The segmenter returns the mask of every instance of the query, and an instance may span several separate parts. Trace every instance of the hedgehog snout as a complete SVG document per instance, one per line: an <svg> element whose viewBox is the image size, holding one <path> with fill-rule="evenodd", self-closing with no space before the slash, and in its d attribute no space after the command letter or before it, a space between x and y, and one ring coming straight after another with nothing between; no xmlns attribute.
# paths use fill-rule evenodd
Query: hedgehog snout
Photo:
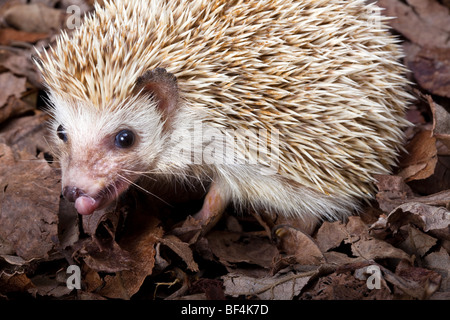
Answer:
<svg viewBox="0 0 450 320"><path fill-rule="evenodd" d="M75 202L77 198L86 193L84 191L75 186L65 186L62 191L64 198L71 202Z"/></svg>

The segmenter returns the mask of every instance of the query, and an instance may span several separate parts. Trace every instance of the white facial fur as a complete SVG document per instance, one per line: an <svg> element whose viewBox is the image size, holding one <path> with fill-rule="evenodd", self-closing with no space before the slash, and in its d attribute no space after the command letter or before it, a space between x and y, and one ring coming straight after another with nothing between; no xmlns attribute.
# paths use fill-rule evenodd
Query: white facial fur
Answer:
<svg viewBox="0 0 450 320"><path fill-rule="evenodd" d="M156 103L146 97L135 97L119 106L113 111L107 108L98 110L87 101L68 101L59 96L51 95L50 99L52 106L51 112L53 116L51 128L57 150L57 156L60 162L62 171L62 186L75 186L90 196L94 197L103 189L123 176L127 180L135 181L138 175L131 172L146 172L157 159L168 136L163 131L161 116L156 107ZM135 143L129 148L122 149L115 146L114 139L118 132L124 129L128 129L135 133ZM67 135L68 141L64 142L56 136L58 125L62 125Z"/></svg>

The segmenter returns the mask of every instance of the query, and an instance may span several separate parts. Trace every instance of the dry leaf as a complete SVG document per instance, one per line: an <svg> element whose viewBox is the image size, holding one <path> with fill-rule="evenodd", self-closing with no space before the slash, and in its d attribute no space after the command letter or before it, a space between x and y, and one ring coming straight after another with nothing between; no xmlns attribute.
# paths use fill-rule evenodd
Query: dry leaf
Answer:
<svg viewBox="0 0 450 320"><path fill-rule="evenodd" d="M174 235L168 235L158 239L160 243L168 247L173 251L179 256L180 256L187 265L188 269L195 272L199 271L197 263L194 260L192 251L187 243L183 242Z"/></svg>
<svg viewBox="0 0 450 320"><path fill-rule="evenodd" d="M426 267L440 274L442 278L441 285L439 291L446 292L450 293L450 257L448 253L445 249L441 248L438 252L433 252L427 255L424 259Z"/></svg>
<svg viewBox="0 0 450 320"><path fill-rule="evenodd" d="M426 234L422 232L416 228L408 224L407 228L408 236L403 243L399 245L399 248L412 255L412 254L422 257L437 243L437 239Z"/></svg>
<svg viewBox="0 0 450 320"><path fill-rule="evenodd" d="M130 264L130 269L118 272L113 276L109 276L105 278L105 286L98 292L106 297L128 299L132 297L140 288L146 277L152 274L153 268L155 261L155 247L158 239L162 237L163 230L158 226L159 220L151 216L134 217L135 221L130 222L134 226L129 229L129 233L121 238L120 244L123 249L128 252L132 260Z"/></svg>
<svg viewBox="0 0 450 320"><path fill-rule="evenodd" d="M7 100L7 102L2 106L0 106L0 123L4 122L9 119L26 113L30 111L34 110L34 107L27 103L19 99L14 96L10 96Z"/></svg>
<svg viewBox="0 0 450 320"><path fill-rule="evenodd" d="M37 155L40 153L49 153L50 149L49 145L45 138L48 132L46 122L49 118L49 116L41 111L35 110L35 114L31 116L21 117L7 122L7 124L0 128L0 142L9 145L15 152L26 152L32 155Z"/></svg>
<svg viewBox="0 0 450 320"><path fill-rule="evenodd" d="M8 100L9 96L15 96L16 98L20 98L22 93L26 91L26 78L22 77L18 77L13 74L9 72L5 72L0 74L0 107L4 106Z"/></svg>
<svg viewBox="0 0 450 320"><path fill-rule="evenodd" d="M36 33L48 33L60 30L64 25L66 14L61 10L53 9L41 4L17 4L10 7L4 12L3 17L7 24L18 30Z"/></svg>
<svg viewBox="0 0 450 320"><path fill-rule="evenodd" d="M12 52L13 51L0 50L0 66L10 71L16 75L26 77L29 82L35 87L39 89L44 89L42 83L41 76L36 67L34 63L31 59L31 54L29 50L16 51ZM5 29L0 29L0 39L4 39L5 39L2 35L2 30L4 33ZM0 40L0 45L2 41Z"/></svg>
<svg viewBox="0 0 450 320"><path fill-rule="evenodd" d="M38 275L30 279L32 282L35 288L33 288L33 294L41 296L48 296L56 298L60 298L68 294L73 290L68 288L65 282L59 282L57 277L50 277L47 275Z"/></svg>
<svg viewBox="0 0 450 320"><path fill-rule="evenodd" d="M372 238L367 239L362 239L351 244L352 251L353 255L363 258L367 260L374 260L392 258L401 259L405 259L410 260L411 258L403 251L395 247L384 241L378 239Z"/></svg>
<svg viewBox="0 0 450 320"><path fill-rule="evenodd" d="M408 223L412 223L424 231L427 232L431 230L448 230L450 222L450 211L449 211L442 207L435 207L420 203L413 202L409 203L406 203L400 206L390 213L387 218L388 224L395 232L403 225Z"/></svg>
<svg viewBox="0 0 450 320"><path fill-rule="evenodd" d="M292 300L295 296L299 295L302 289L308 282L312 275L316 274L317 271L307 272L308 273L298 274L291 272L282 275L278 274L272 277L257 278L236 274L230 273L222 277L225 290L225 294L233 297L246 296L255 296L262 300Z"/></svg>
<svg viewBox="0 0 450 320"><path fill-rule="evenodd" d="M0 274L0 294L4 293L19 292L25 292L31 290L35 287L31 281L24 272L16 272L9 274L3 271Z"/></svg>
<svg viewBox="0 0 450 320"><path fill-rule="evenodd" d="M434 102L430 95L426 95L426 97L433 115L433 135L438 139L443 140L450 143L450 114L445 108L438 104Z"/></svg>
<svg viewBox="0 0 450 320"><path fill-rule="evenodd" d="M33 258L46 258L51 250L58 245L58 232L57 228L58 218L58 210L60 194L60 186L59 177L45 160L38 159L24 152L20 156L16 154L6 145L0 143L0 187L2 191L0 198L0 218L2 222L0 226L0 241L14 248L15 253L26 260Z"/></svg>
<svg viewBox="0 0 450 320"><path fill-rule="evenodd" d="M224 290L222 281L215 279L199 279L193 283L189 290L190 293L197 293L201 292L205 294L205 300L225 300Z"/></svg>
<svg viewBox="0 0 450 320"><path fill-rule="evenodd" d="M421 180L429 177L434 173L437 161L436 138L433 136L431 131L425 130L417 133L411 141L406 146L406 154L399 162L402 169L398 175L403 178L406 183L413 180Z"/></svg>
<svg viewBox="0 0 450 320"><path fill-rule="evenodd" d="M381 175L376 176L377 182L377 186L379 190L376 196L377 201L380 207L380 209L387 213L390 212L401 204L407 201L407 199L415 196L411 189L404 181L402 177L397 176Z"/></svg>
<svg viewBox="0 0 450 320"><path fill-rule="evenodd" d="M419 9L419 1L415 0L413 1L409 0L408 2L411 6L399 0L378 0L377 5L385 9L383 15L396 18L390 20L389 24L395 29L402 34L412 42L424 47L431 47L450 48L450 42L448 36L450 30L445 30L450 23L450 18L448 14L448 9L434 0L420 0L425 7L431 11ZM429 12L440 12L439 18L435 17L432 19L429 18L423 19L419 14L430 17Z"/></svg>
<svg viewBox="0 0 450 320"><path fill-rule="evenodd" d="M277 226L276 229L276 234L280 240L279 246L281 250L289 255L294 255L298 264L305 265L318 265L326 261L321 251L318 246L310 236L303 232L297 229L295 229L289 226Z"/></svg>
<svg viewBox="0 0 450 320"><path fill-rule="evenodd" d="M402 262L397 266L395 274L397 275L395 281L390 272L385 273L386 280L390 282L409 295L415 298L422 299L427 299L440 288L441 276L437 273L431 270L411 266L408 262Z"/></svg>
<svg viewBox="0 0 450 320"><path fill-rule="evenodd" d="M316 242L321 251L324 252L337 247L341 244L343 240L347 238L348 234L343 223L338 221L334 222L329 222L325 221L321 226L318 231L315 237Z"/></svg>
<svg viewBox="0 0 450 320"><path fill-rule="evenodd" d="M220 262L226 266L233 266L234 264L241 263L255 264L267 269L271 268L274 257L278 254L278 250L276 248L267 238L246 236L245 234L223 231L214 231L207 235L209 246L213 254L218 258Z"/></svg>
<svg viewBox="0 0 450 320"><path fill-rule="evenodd" d="M384 286L379 290L370 290L367 285L366 281L356 279L355 277L348 272L344 273L336 273L336 272L320 278L312 290L302 295L301 299L324 300L360 300L365 299L382 300L391 298L391 294L388 288Z"/></svg>
<svg viewBox="0 0 450 320"><path fill-rule="evenodd" d="M27 32L14 29L10 28L0 28L0 45L10 45L16 42L27 42L34 43L40 40L45 39L49 36L48 33L36 32Z"/></svg>

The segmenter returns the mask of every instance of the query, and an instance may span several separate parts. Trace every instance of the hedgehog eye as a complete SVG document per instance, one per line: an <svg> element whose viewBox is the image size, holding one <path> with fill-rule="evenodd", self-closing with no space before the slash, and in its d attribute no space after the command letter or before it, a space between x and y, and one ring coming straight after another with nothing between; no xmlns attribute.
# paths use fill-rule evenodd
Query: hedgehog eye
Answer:
<svg viewBox="0 0 450 320"><path fill-rule="evenodd" d="M56 132L58 137L64 142L67 142L68 140L67 134L65 130L62 125L59 125Z"/></svg>
<svg viewBox="0 0 450 320"><path fill-rule="evenodd" d="M130 147L134 144L135 136L133 132L127 129L124 129L117 133L115 137L115 143L116 147L121 148L128 148Z"/></svg>

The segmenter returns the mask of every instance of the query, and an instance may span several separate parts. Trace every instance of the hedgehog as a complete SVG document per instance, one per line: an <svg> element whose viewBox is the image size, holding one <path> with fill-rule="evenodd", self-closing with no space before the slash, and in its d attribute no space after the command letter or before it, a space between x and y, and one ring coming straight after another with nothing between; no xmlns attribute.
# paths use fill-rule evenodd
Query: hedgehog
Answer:
<svg viewBox="0 0 450 320"><path fill-rule="evenodd" d="M253 210L282 216L309 225L326 220L339 220L356 213L375 196L375 176L390 173L402 148L404 129L410 124L403 118L410 96L398 39L389 33L385 17L381 16L379 8L363 1L325 0L104 0L70 35L63 31L52 48L38 52L35 59L48 93L51 135L62 172L62 195L74 203L79 214L85 215L116 204L119 197L132 187L146 189L145 182L150 180L161 186L176 183L187 186L200 185L205 188L204 206L193 216L200 221L206 221L232 204L236 210Z"/></svg>

